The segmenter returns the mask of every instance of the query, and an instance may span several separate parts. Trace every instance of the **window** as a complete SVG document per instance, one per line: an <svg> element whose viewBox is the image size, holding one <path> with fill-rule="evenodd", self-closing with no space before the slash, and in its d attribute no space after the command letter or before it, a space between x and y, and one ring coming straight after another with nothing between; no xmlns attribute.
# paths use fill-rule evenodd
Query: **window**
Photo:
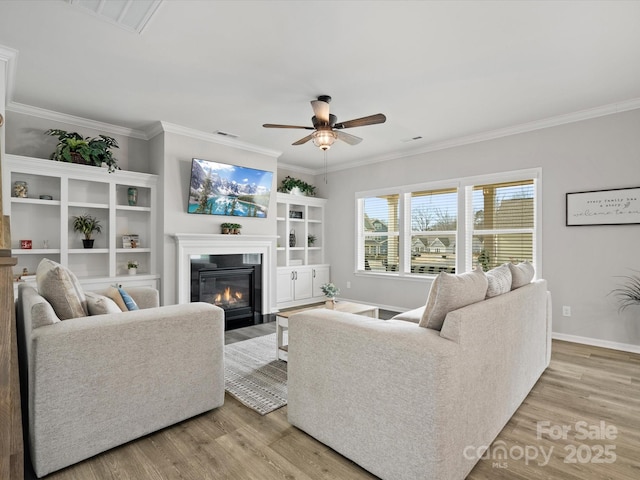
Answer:
<svg viewBox="0 0 640 480"><path fill-rule="evenodd" d="M465 178L450 181L400 187L381 191L356 193L358 223L356 272L415 277L435 275L443 271L451 273L469 271L476 265L481 265L485 271L504 263L528 260L538 267L539 230L537 217L538 211L540 169Z"/></svg>

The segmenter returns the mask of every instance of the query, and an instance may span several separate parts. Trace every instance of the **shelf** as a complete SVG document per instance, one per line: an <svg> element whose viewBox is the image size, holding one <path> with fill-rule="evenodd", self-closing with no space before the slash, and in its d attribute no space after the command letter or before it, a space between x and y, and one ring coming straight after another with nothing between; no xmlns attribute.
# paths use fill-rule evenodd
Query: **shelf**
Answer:
<svg viewBox="0 0 640 480"><path fill-rule="evenodd" d="M12 197L10 202L15 203L30 204L41 205L60 206L61 204L60 200L48 200L32 198L24 198Z"/></svg>
<svg viewBox="0 0 640 480"><path fill-rule="evenodd" d="M68 249L68 253L71 254L104 254L109 253L109 249L107 248L92 248L90 249L81 248L77 249Z"/></svg>
<svg viewBox="0 0 640 480"><path fill-rule="evenodd" d="M152 211L150 207L135 206L123 205L120 205L116 206L116 210L129 211L148 212Z"/></svg>
<svg viewBox="0 0 640 480"><path fill-rule="evenodd" d="M149 253L151 252L151 248L143 248L140 247L136 248L118 248L116 249L116 253L128 254L131 253Z"/></svg>
<svg viewBox="0 0 640 480"><path fill-rule="evenodd" d="M12 255L39 255L56 254L60 254L61 250L59 249L12 249Z"/></svg>
<svg viewBox="0 0 640 480"><path fill-rule="evenodd" d="M84 208L105 209L109 209L109 205L107 204L99 203L77 202L68 202L68 207Z"/></svg>
<svg viewBox="0 0 640 480"><path fill-rule="evenodd" d="M284 217L277 217L276 220L279 221L286 221L286 218Z"/></svg>
<svg viewBox="0 0 640 480"><path fill-rule="evenodd" d="M322 224L322 221L320 220L313 219L309 219L308 218L307 223Z"/></svg>

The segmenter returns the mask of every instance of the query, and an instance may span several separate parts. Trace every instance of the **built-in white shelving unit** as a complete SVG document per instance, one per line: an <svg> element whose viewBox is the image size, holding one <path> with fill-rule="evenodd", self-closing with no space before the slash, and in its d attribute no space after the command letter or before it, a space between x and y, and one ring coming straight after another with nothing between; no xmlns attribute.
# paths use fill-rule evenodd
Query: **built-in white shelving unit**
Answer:
<svg viewBox="0 0 640 480"><path fill-rule="evenodd" d="M320 286L330 281L330 266L325 263L325 243L324 211L327 199L277 193L277 233L278 237L277 248L277 300L279 308L283 308L321 301L324 299ZM311 235L314 239L313 243L308 242Z"/></svg>
<svg viewBox="0 0 640 480"><path fill-rule="evenodd" d="M4 161L3 182L3 202L5 213L11 217L12 255L19 259L13 273L18 276L25 268L32 274L42 258L49 258L69 267L78 277L83 284L97 289L113 283L159 286L155 255L156 247L157 175L120 171L109 173L103 168L6 154ZM73 216L89 214L100 220L102 232L94 235L95 243L92 249L83 248L82 235L72 230ZM13 187L16 181L27 182L28 198L15 197ZM139 248L123 248L122 236L136 234L139 238ZM138 275L128 276L127 260L135 260L139 262ZM137 205L129 205L127 193L130 187L137 188ZM21 240L31 240L32 249L21 249ZM40 199L41 195L49 196L53 199Z"/></svg>

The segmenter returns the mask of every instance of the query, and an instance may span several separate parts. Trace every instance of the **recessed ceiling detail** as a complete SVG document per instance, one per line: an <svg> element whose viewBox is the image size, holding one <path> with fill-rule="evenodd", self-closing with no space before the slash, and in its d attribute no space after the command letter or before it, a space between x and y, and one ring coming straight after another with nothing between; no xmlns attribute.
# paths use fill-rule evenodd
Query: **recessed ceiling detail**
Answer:
<svg viewBox="0 0 640 480"><path fill-rule="evenodd" d="M163 0L65 0L71 5L131 32L135 32L141 34L148 23L157 10Z"/></svg>

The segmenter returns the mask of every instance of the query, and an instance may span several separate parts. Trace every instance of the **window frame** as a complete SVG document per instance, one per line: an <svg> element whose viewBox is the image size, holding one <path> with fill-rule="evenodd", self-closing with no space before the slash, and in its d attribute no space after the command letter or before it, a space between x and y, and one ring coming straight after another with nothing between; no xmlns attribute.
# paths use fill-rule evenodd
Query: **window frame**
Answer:
<svg viewBox="0 0 640 480"><path fill-rule="evenodd" d="M473 217L473 187L480 185L532 180L534 189L533 216L533 228L482 230L476 230L474 234L522 233L532 233L532 261L536 274L536 278L542 278L542 263L541 259L542 237L542 167L528 169L473 176L357 192L355 194L356 209L354 274L359 276L392 278L422 281L430 281L438 274L416 274L411 272L411 239L413 234L411 220L411 195L415 192L449 189L457 189L457 228L455 238L456 249L455 268L458 273L471 271L473 267L473 254L472 250L474 229L469 227L468 218ZM387 271L383 272L364 269L364 238L373 232L364 232L364 199L377 196L398 195L398 232L384 232L388 236L399 236L399 251L398 272ZM450 236L451 232L428 231L430 235L446 234Z"/></svg>

